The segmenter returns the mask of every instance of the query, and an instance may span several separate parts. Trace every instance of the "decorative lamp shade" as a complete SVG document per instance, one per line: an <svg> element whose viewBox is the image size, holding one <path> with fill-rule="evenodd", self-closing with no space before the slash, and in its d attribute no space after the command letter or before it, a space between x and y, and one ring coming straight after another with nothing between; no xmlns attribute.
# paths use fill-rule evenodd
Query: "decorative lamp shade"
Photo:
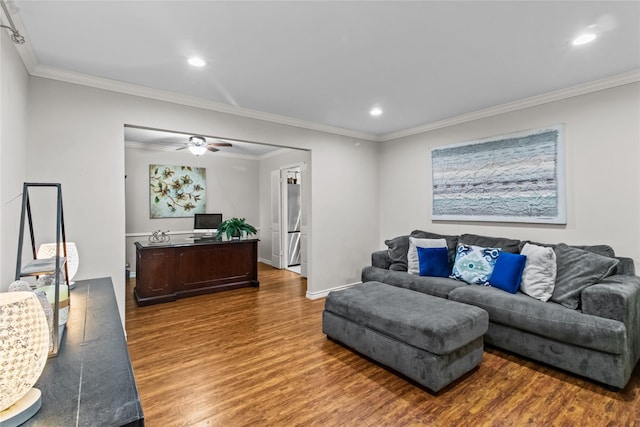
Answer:
<svg viewBox="0 0 640 427"><path fill-rule="evenodd" d="M69 281L71 281L77 272L79 265L79 255L75 243L71 242L66 242L67 252L67 260L69 276ZM56 253L56 243L44 243L38 248L37 257L39 259L43 259L55 257ZM59 252L60 256L63 256L64 252L62 243L61 242Z"/></svg>
<svg viewBox="0 0 640 427"><path fill-rule="evenodd" d="M49 345L49 329L44 311L36 295L32 292L5 292L0 294L0 367L0 425L5 426L21 424L38 411L41 403L39 390L32 388L42 373L48 357ZM29 402L24 401L31 398Z"/></svg>
<svg viewBox="0 0 640 427"><path fill-rule="evenodd" d="M69 315L69 308L70 304L69 297L69 288L63 284L59 286L59 325L63 325L67 322ZM44 292L48 301L51 305L52 309L55 310L55 285L49 285L38 288L38 290Z"/></svg>

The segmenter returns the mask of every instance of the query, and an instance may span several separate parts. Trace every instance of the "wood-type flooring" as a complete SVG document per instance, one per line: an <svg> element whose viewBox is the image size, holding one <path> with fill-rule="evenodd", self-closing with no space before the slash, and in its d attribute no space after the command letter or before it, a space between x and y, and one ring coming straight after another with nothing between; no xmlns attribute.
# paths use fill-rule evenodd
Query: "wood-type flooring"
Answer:
<svg viewBox="0 0 640 427"><path fill-rule="evenodd" d="M313 300L305 299L306 281L294 273L260 264L259 272L260 288L247 288L182 299L174 302L138 308L132 297L135 278L127 283L126 322L129 350L140 395L147 427L190 426L640 426L640 369L636 369L630 382L624 390L615 392L586 380L494 348L485 348L484 360L478 368L435 395L327 338L321 331L321 316L325 299Z"/></svg>

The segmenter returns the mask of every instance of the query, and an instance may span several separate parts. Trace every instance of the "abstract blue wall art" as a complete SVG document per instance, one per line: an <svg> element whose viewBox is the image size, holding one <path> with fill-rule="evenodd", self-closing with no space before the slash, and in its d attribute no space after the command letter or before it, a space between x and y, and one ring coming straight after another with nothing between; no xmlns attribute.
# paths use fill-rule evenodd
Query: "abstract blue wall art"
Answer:
<svg viewBox="0 0 640 427"><path fill-rule="evenodd" d="M566 200L564 176L564 124L472 141L431 149L432 183L432 220L514 222L533 223L566 224Z"/></svg>

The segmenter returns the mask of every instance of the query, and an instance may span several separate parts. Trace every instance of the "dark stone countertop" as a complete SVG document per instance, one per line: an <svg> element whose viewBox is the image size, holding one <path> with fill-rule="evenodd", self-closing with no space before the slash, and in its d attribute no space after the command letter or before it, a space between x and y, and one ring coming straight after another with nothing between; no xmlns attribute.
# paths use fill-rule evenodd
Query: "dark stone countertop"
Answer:
<svg viewBox="0 0 640 427"><path fill-rule="evenodd" d="M42 375L35 386L42 392L42 405L40 410L22 426L144 426L144 417L118 310L111 278L101 278L76 282L77 286L71 292L69 320L61 343L58 356L48 360Z"/></svg>

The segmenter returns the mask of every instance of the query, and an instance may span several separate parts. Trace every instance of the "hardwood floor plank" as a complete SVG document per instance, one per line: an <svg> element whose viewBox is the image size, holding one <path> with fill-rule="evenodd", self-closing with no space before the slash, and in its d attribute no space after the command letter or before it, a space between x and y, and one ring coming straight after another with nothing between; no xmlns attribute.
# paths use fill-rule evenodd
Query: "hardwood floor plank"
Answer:
<svg viewBox="0 0 640 427"><path fill-rule="evenodd" d="M294 273L260 264L259 272L260 288L247 288L188 298L165 304L137 307L132 297L135 280L129 280L127 292L126 322L129 350L141 398L147 426L472 426L640 426L640 369L636 369L628 387L617 393L585 380L493 348L486 348L481 366L435 395L430 393L402 377L326 338L321 329L321 316L325 300L306 300L306 281Z"/></svg>

